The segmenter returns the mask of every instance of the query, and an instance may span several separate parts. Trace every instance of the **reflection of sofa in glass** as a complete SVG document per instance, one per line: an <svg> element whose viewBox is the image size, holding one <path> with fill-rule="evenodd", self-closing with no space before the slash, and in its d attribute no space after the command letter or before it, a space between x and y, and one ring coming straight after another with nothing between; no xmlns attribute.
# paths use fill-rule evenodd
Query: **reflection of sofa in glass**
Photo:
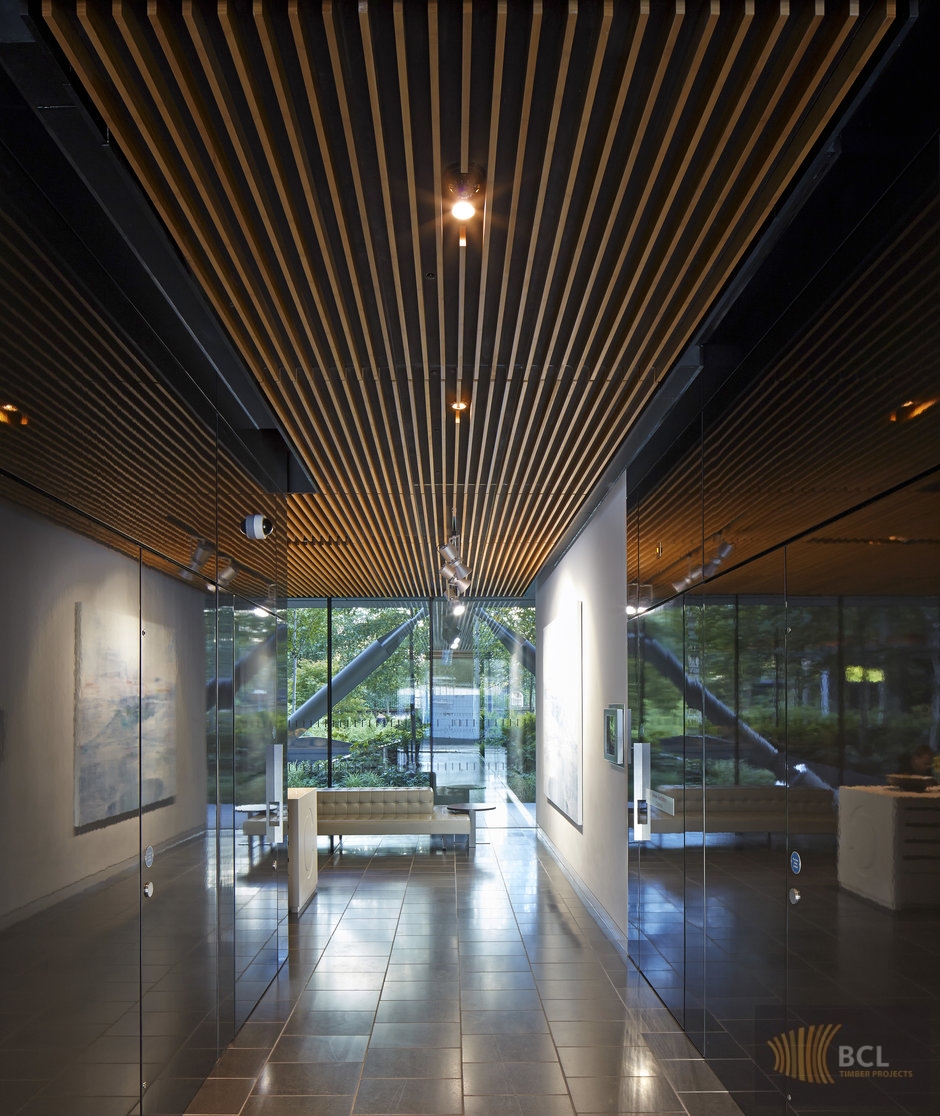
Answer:
<svg viewBox="0 0 940 1116"><path fill-rule="evenodd" d="M708 786L704 792L704 821L703 819L703 789L665 785L655 789L674 801L675 812L672 816L652 802L651 823L652 833L704 832L708 833L785 832L808 834L835 834L837 827L837 816L832 789L827 788L741 785Z"/></svg>

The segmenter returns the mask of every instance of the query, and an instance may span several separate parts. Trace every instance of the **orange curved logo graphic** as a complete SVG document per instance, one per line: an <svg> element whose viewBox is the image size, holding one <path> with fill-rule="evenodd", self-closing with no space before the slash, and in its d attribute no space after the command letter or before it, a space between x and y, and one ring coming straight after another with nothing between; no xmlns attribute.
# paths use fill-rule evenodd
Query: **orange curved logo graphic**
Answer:
<svg viewBox="0 0 940 1116"><path fill-rule="evenodd" d="M841 1024L812 1025L791 1030L766 1041L774 1055L774 1071L807 1083L820 1084L833 1084L834 1080L827 1065L828 1050L836 1034L842 1028Z"/></svg>

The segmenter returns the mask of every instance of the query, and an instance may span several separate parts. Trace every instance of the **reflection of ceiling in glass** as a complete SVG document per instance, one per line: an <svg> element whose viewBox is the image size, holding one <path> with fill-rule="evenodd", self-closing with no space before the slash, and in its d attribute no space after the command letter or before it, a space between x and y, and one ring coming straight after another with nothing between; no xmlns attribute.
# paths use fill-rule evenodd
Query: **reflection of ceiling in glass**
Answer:
<svg viewBox="0 0 940 1116"><path fill-rule="evenodd" d="M921 477L898 494L815 532L788 551L788 578L797 577L806 592L861 592L937 593L940 564L940 473L934 472L940 462L940 408L923 405L940 394L936 354L940 348L940 244L936 235L937 207L932 203L831 301L819 307L815 320L782 349L730 408L706 421L704 438L687 451L664 480L631 515L633 537L640 524L639 581L653 583L660 598L706 565L719 540L733 544L733 554L716 574L789 538L794 538L914 478ZM718 578L713 589L724 593L748 578L742 573ZM749 577L763 582L755 569Z"/></svg>

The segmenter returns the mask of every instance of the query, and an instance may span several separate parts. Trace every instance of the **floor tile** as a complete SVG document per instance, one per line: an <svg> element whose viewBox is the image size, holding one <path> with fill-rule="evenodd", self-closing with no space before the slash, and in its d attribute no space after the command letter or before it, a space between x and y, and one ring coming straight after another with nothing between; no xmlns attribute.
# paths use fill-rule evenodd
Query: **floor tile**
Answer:
<svg viewBox="0 0 940 1116"><path fill-rule="evenodd" d="M318 1097L302 1096L252 1096L238 1116L350 1116L354 1099L353 1096L322 1096Z"/></svg>
<svg viewBox="0 0 940 1116"><path fill-rule="evenodd" d="M627 1113L649 1113L682 1112L683 1105L671 1087L663 1079L652 1077L618 1077L605 1077L569 1078L568 1083L573 1104L578 1113L616 1114Z"/></svg>
<svg viewBox="0 0 940 1116"><path fill-rule="evenodd" d="M461 1051L457 1048L437 1048L429 1049L372 1047L364 1061L362 1076L372 1078L462 1078Z"/></svg>
<svg viewBox="0 0 940 1116"><path fill-rule="evenodd" d="M503 1061L523 1062L542 1061L555 1062L558 1058L558 1053L550 1035L546 1033L524 1035L463 1034L462 1055L464 1063L497 1063Z"/></svg>
<svg viewBox="0 0 940 1116"><path fill-rule="evenodd" d="M270 1062L361 1062L365 1057L369 1039L369 1034L343 1036L331 1035L285 1035L280 1038L270 1054Z"/></svg>
<svg viewBox="0 0 940 1116"><path fill-rule="evenodd" d="M300 1095L309 1096L329 1094L350 1094L354 1092L360 1078L361 1068L358 1062L332 1062L326 1063L296 1062L269 1062L258 1077L253 1093L260 1095Z"/></svg>
<svg viewBox="0 0 940 1116"><path fill-rule="evenodd" d="M500 1035L529 1034L543 1032L549 1029L547 1020L541 1011L494 1010L461 1011L461 1025L464 1034L496 1034Z"/></svg>
<svg viewBox="0 0 940 1116"><path fill-rule="evenodd" d="M568 1089L560 1065L556 1062L506 1062L496 1063L467 1063L464 1068L464 1095L529 1095L568 1094Z"/></svg>
<svg viewBox="0 0 940 1116"><path fill-rule="evenodd" d="M358 1092L353 1110L354 1114L382 1114L388 1116L395 1114L421 1114L425 1116L459 1116L463 1111L463 1094L459 1079L393 1079L371 1078L363 1080Z"/></svg>

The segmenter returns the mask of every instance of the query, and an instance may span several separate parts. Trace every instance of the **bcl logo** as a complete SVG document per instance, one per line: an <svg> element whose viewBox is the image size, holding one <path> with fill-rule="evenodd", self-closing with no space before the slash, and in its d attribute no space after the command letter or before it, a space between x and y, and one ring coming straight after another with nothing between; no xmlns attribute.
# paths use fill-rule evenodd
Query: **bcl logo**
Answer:
<svg viewBox="0 0 940 1116"><path fill-rule="evenodd" d="M889 1068L890 1063L882 1058L882 1046L862 1045L855 1047L839 1045L838 1050L838 1062L840 1068L850 1068L857 1067L865 1069L884 1068Z"/></svg>

